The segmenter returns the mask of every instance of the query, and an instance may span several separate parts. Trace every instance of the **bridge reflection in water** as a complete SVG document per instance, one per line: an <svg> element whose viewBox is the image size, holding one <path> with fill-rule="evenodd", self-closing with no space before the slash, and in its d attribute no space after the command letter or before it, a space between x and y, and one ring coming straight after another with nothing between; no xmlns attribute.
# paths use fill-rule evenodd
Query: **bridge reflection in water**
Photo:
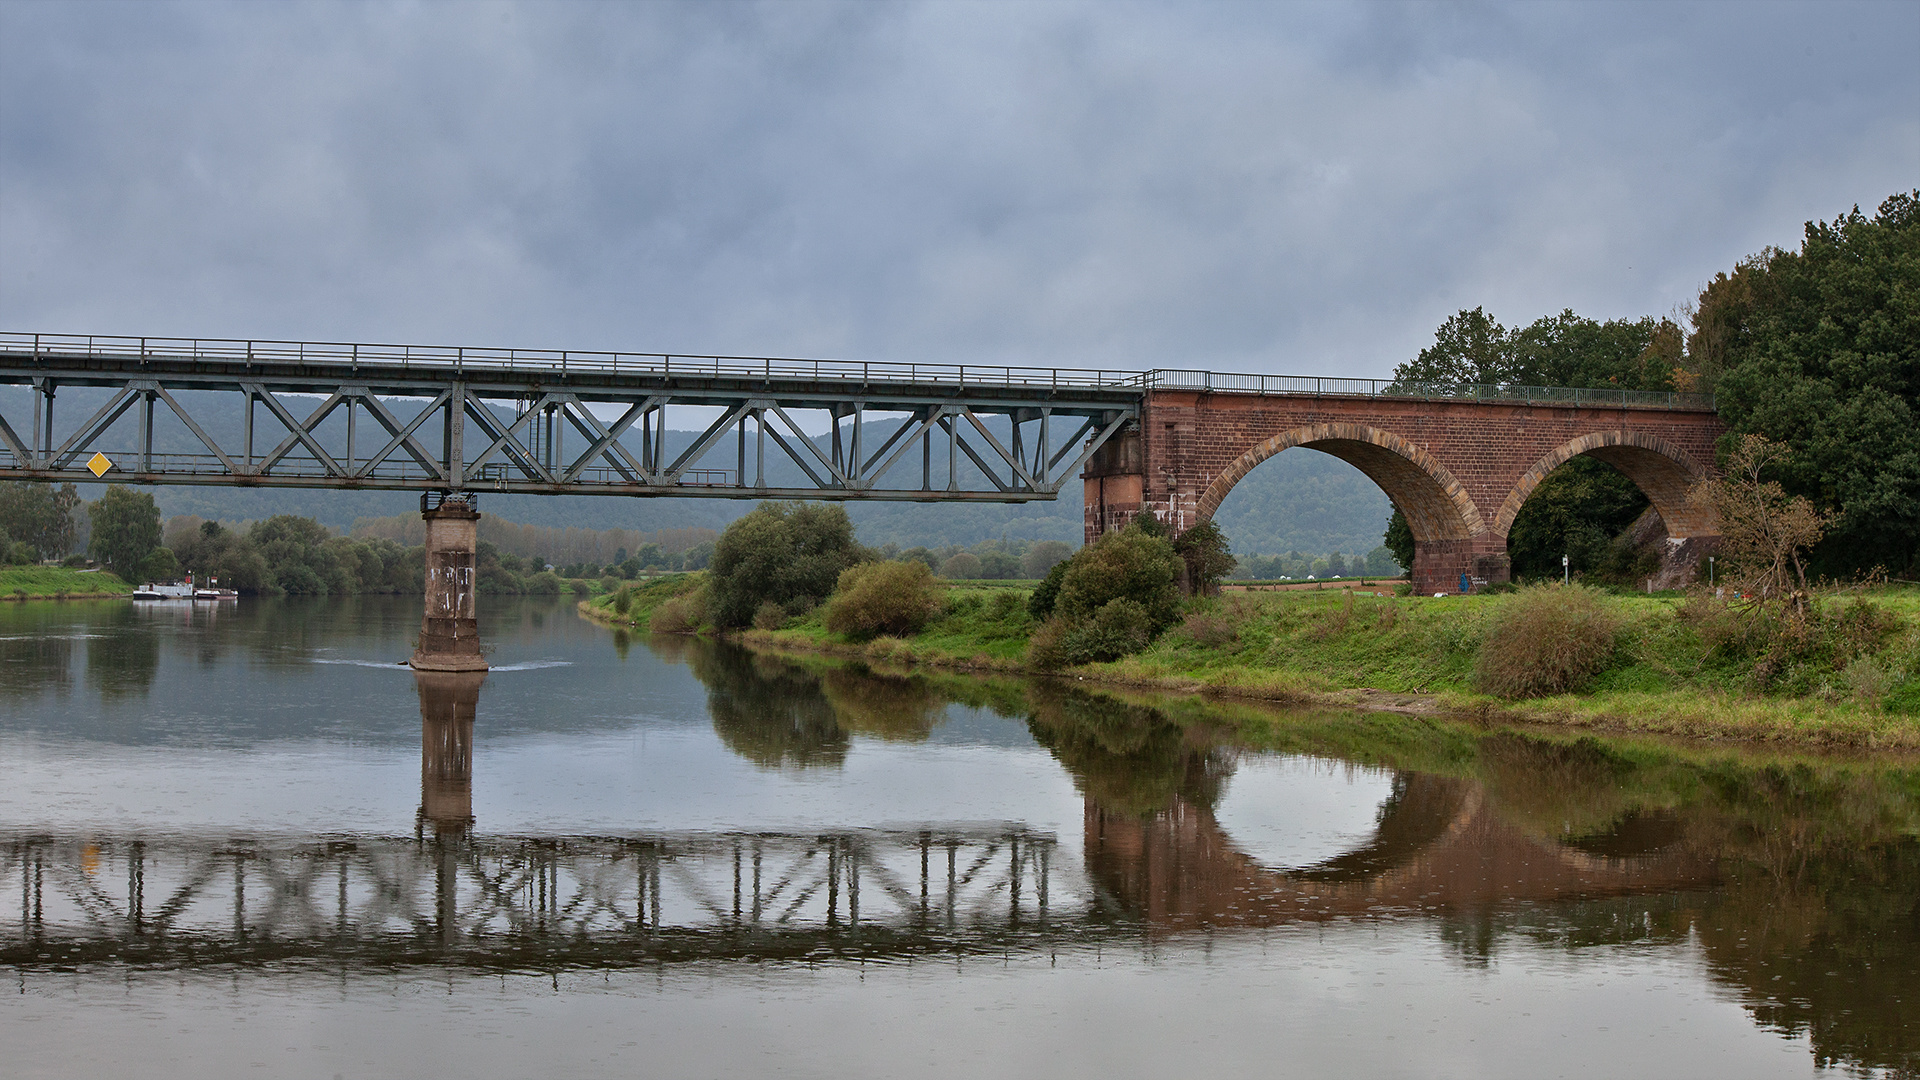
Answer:
<svg viewBox="0 0 1920 1080"><path fill-rule="evenodd" d="M165 966L313 959L385 964L438 963L509 969L615 966L708 959L856 959L1023 948L1100 924L1099 914L1074 901L1060 911L1053 897L1055 837L1010 824L931 824L924 827L806 832L649 833L629 836L481 837L473 835L472 782L474 719L484 673L415 672L422 720L422 793L414 837L316 836L67 837L19 834L0 841L0 878L17 896L18 921L0 934L0 963L42 968L110 959Z"/></svg>
<svg viewBox="0 0 1920 1080"><path fill-rule="evenodd" d="M33 969L107 960L166 966L314 959L382 965L443 964L493 969L627 966L711 959L872 959L1057 947L1210 928L1265 926L1403 910L1456 910L1500 903L1668 892L1713 884L1715 861L1682 844L1596 855L1525 834L1498 821L1475 782L1400 772L1370 842L1316 866L1284 870L1262 867L1220 828L1210 804L1230 766L1207 752L1182 751L1170 765L1199 782L1150 810L1104 808L1099 763L1067 744L1052 747L1086 789L1083 867L1060 865L1057 837L1013 823L933 823L907 828L512 837L475 836L473 808L474 721L484 673L415 672L422 723L422 791L414 836L65 836L17 834L0 842L0 888L16 894L18 915L0 935L0 962Z"/></svg>

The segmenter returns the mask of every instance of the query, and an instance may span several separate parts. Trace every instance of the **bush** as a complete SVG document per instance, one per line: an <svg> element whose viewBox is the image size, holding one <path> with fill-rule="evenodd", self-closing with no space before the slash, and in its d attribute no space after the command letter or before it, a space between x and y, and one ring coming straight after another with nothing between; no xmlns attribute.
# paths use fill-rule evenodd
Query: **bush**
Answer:
<svg viewBox="0 0 1920 1080"><path fill-rule="evenodd" d="M702 587L694 591L673 597L657 607L649 618L649 630L655 633L672 634L689 634L696 631L704 619L709 593L708 588Z"/></svg>
<svg viewBox="0 0 1920 1080"><path fill-rule="evenodd" d="M1144 649L1153 637L1150 617L1146 607L1133 599L1119 598L1104 604L1091 620L1075 627L1066 634L1063 644L1069 662L1075 664L1111 661Z"/></svg>
<svg viewBox="0 0 1920 1080"><path fill-rule="evenodd" d="M593 583L585 579L575 579L570 582L568 587L573 594L580 596L592 596L594 589Z"/></svg>
<svg viewBox="0 0 1920 1080"><path fill-rule="evenodd" d="M533 595L558 595L562 589L561 580L553 571L545 570L526 578L524 586L526 593Z"/></svg>
<svg viewBox="0 0 1920 1080"><path fill-rule="evenodd" d="M613 594L612 601L613 610L620 615L625 616L631 608L633 600L633 590L631 586L622 586Z"/></svg>
<svg viewBox="0 0 1920 1080"><path fill-rule="evenodd" d="M838 505L795 503L766 503L731 524L716 543L711 561L711 597L708 614L717 627L728 629L747 625L761 604L769 601L790 607L797 601L816 605L832 594L842 572L862 559L863 551L853 538L853 529L844 509Z"/></svg>
<svg viewBox="0 0 1920 1080"><path fill-rule="evenodd" d="M1476 680L1482 690L1507 698L1535 697L1574 691L1610 666L1619 624L1597 591L1581 586L1539 586L1520 590L1496 608L1477 657Z"/></svg>
<svg viewBox="0 0 1920 1080"><path fill-rule="evenodd" d="M1023 613L1026 605L1019 593L1011 589L1002 589L995 593L988 607L988 616L996 621L1005 621Z"/></svg>
<svg viewBox="0 0 1920 1080"><path fill-rule="evenodd" d="M1210 648L1228 644L1238 639L1238 630L1233 620L1224 613L1216 610L1191 611L1183 620L1182 631L1198 646Z"/></svg>
<svg viewBox="0 0 1920 1080"><path fill-rule="evenodd" d="M940 613L943 607L943 590L923 561L870 562L849 568L841 573L836 593L829 602L825 616L827 629L858 638L884 634L900 637L916 633Z"/></svg>
<svg viewBox="0 0 1920 1080"><path fill-rule="evenodd" d="M1064 640L1074 627L1067 619L1050 618L1029 636L1028 661L1033 667L1042 670L1054 670L1066 666L1069 662Z"/></svg>
<svg viewBox="0 0 1920 1080"><path fill-rule="evenodd" d="M757 630L770 631L781 629L786 623L789 617L785 608L775 601L769 600L764 602L755 610L751 625Z"/></svg>
<svg viewBox="0 0 1920 1080"><path fill-rule="evenodd" d="M1152 526L1138 521L1124 529L1106 534L1095 543L1082 549L1067 565L1055 603L1056 610L1071 619L1085 621L1116 599L1131 599L1146 612L1151 634L1156 634L1178 621L1180 598L1177 585L1181 565L1171 543Z"/></svg>

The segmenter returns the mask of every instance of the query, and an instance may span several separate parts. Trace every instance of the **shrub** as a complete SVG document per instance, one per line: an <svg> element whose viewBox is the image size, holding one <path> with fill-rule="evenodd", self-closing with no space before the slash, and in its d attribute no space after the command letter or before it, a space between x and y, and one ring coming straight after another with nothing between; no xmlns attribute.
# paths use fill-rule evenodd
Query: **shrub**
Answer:
<svg viewBox="0 0 1920 1080"><path fill-rule="evenodd" d="M593 583L583 578L572 580L569 584L569 589L573 594L581 596L591 596L594 589Z"/></svg>
<svg viewBox="0 0 1920 1080"><path fill-rule="evenodd" d="M1156 634L1178 620L1180 600L1177 583L1181 565L1171 543L1162 535L1155 534L1153 525L1137 522L1124 529L1106 534L1095 543L1082 549L1067 565L1055 603L1057 611L1071 619L1087 620L1114 600L1125 598L1139 604L1146 613L1151 634Z"/></svg>
<svg viewBox="0 0 1920 1080"><path fill-rule="evenodd" d="M1573 692L1607 667L1614 652L1618 623L1597 591L1581 586L1543 586L1521 589L1496 608L1477 657L1476 678L1481 690L1511 699Z"/></svg>
<svg viewBox="0 0 1920 1080"><path fill-rule="evenodd" d="M1069 662L1065 639L1074 626L1066 620L1059 618L1053 618L1048 620L1029 636L1028 661L1032 666L1041 670L1054 670L1066 666Z"/></svg>
<svg viewBox="0 0 1920 1080"><path fill-rule="evenodd" d="M1120 597L1103 605L1091 620L1076 626L1066 634L1063 644L1069 662L1074 664L1111 661L1144 649L1153 637L1150 615L1140 602Z"/></svg>
<svg viewBox="0 0 1920 1080"><path fill-rule="evenodd" d="M746 625L762 603L769 601L789 606L797 600L815 605L831 595L843 571L861 560L863 551L854 540L852 526L842 506L800 503L766 503L731 524L715 544L711 565L711 596L707 614L722 629Z"/></svg>
<svg viewBox="0 0 1920 1080"><path fill-rule="evenodd" d="M988 616L996 621L1005 621L1023 612L1026 605L1021 595L1013 589L1001 589L994 594L988 608Z"/></svg>
<svg viewBox="0 0 1920 1080"><path fill-rule="evenodd" d="M788 621L788 614L785 608L775 601L769 600L759 605L753 616L752 625L756 630L771 631L781 629Z"/></svg>
<svg viewBox="0 0 1920 1080"><path fill-rule="evenodd" d="M655 608L649 620L649 630L656 633L671 634L690 634L697 630L704 618L710 591L704 587L671 598Z"/></svg>
<svg viewBox="0 0 1920 1080"><path fill-rule="evenodd" d="M553 571L545 570L526 578L524 586L526 593L533 595L557 595L561 590L561 580Z"/></svg>
<svg viewBox="0 0 1920 1080"><path fill-rule="evenodd" d="M1182 630L1196 645L1211 648L1237 641L1238 633L1234 621L1224 613L1216 610L1191 611L1183 620Z"/></svg>
<svg viewBox="0 0 1920 1080"><path fill-rule="evenodd" d="M631 586L623 584L612 596L612 606L614 611L623 616L630 611L633 600L633 591Z"/></svg>
<svg viewBox="0 0 1920 1080"><path fill-rule="evenodd" d="M846 569L840 576L837 591L826 607L826 627L834 632L862 638L882 634L899 637L916 633L943 610L943 590L924 562L914 560L866 563Z"/></svg>

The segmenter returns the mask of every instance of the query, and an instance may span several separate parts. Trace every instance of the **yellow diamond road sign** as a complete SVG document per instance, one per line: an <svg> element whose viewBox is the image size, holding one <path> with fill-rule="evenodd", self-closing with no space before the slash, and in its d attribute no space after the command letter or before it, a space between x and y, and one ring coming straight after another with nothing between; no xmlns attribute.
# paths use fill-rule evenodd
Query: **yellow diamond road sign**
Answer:
<svg viewBox="0 0 1920 1080"><path fill-rule="evenodd" d="M88 462L87 467L97 477L102 476L113 467L113 463L102 453L96 452Z"/></svg>

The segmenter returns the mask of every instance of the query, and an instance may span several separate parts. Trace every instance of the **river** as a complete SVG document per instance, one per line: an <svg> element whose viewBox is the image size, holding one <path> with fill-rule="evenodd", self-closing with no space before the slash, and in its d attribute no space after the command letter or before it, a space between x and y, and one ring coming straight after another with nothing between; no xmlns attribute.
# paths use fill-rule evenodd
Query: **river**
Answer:
<svg viewBox="0 0 1920 1080"><path fill-rule="evenodd" d="M7 1076L1010 1076L1723 1077L1920 1075L1920 769L1913 763L1498 730L1402 717L1295 712L1100 693L1081 683L887 672L607 630L552 599L481 598L493 670L482 679L416 675L403 665L418 627L418 599L358 598L189 605L120 601L0 604L0 966L9 984L0 1027Z"/></svg>

